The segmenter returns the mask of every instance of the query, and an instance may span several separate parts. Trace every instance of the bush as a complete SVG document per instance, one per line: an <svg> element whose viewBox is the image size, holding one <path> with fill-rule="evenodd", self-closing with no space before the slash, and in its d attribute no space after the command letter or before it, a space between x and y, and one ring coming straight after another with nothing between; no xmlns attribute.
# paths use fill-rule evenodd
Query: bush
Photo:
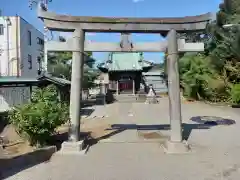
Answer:
<svg viewBox="0 0 240 180"><path fill-rule="evenodd" d="M51 85L45 88L41 89L36 89L33 93L31 98L32 100L27 104L20 106L16 107L10 112L9 117L11 123L15 126L18 133L28 139L31 145L38 145L42 146L46 144L51 138L55 131L57 127L63 124L67 121L69 116L68 105L60 102L58 95L56 87Z"/></svg>
<svg viewBox="0 0 240 180"><path fill-rule="evenodd" d="M213 73L208 61L204 56L193 54L186 54L182 59L181 57L179 64L180 70L180 76L181 84L184 90L184 94L187 98L199 100L201 98L205 98L206 94L208 81L213 78Z"/></svg>
<svg viewBox="0 0 240 180"><path fill-rule="evenodd" d="M211 65L210 60L209 58L199 54L198 55L194 54L186 54L182 59L181 57L179 64L180 70L180 79L181 85L183 88L183 93L186 98L198 100L202 99L213 102L223 102L227 101L229 97L228 88L226 84L223 79L219 76L215 70Z"/></svg>
<svg viewBox="0 0 240 180"><path fill-rule="evenodd" d="M239 105L240 103L240 84L236 84L232 86L231 93L231 97L232 103Z"/></svg>

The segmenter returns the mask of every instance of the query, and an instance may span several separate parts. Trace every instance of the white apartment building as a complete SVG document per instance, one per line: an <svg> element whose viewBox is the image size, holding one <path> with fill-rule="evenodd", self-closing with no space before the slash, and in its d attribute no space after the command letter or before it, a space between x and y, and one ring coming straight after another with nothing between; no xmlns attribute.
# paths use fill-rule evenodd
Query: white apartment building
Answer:
<svg viewBox="0 0 240 180"><path fill-rule="evenodd" d="M44 50L44 35L38 30L22 18L18 16L10 16L8 17L4 16L0 16L0 76L15 76L32 77L36 77L42 73L42 62Z"/></svg>

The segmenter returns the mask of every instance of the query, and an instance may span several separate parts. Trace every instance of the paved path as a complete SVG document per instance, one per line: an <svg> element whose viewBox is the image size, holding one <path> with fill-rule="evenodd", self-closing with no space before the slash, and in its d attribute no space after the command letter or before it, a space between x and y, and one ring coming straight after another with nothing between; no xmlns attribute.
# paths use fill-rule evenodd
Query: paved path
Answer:
<svg viewBox="0 0 240 180"><path fill-rule="evenodd" d="M86 155L64 155L55 154L52 158L50 162L41 164L22 171L6 179L11 180L56 180L60 179L69 180L194 180L239 180L240 174L240 143L239 139L240 135L240 126L238 122L240 118L239 114L227 107L214 107L201 103L182 104L182 110L183 122L189 127L195 127L193 122L188 119L199 116L217 116L223 118L236 120L236 124L229 126L218 126L207 129L192 129L191 133L188 140L191 146L192 151L188 154L176 155L168 155L164 153L158 141L153 142L137 143L138 136L135 129L125 131L109 138L114 143L99 143L91 147ZM100 107L101 111L96 110L93 114L101 113L109 116L108 121L113 124L129 124L148 125L165 124L169 123L168 110L168 103L166 99L163 99L160 104L156 105L136 104L114 104L106 108ZM169 131L163 130L157 128L157 131L169 135ZM94 124L94 119L85 119L90 122ZM119 143L121 141L126 143Z"/></svg>

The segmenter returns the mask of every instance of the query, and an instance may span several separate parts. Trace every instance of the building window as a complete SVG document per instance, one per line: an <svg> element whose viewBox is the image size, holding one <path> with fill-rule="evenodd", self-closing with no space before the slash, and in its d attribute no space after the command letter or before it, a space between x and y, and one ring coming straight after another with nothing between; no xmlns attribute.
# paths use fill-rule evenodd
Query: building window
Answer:
<svg viewBox="0 0 240 180"><path fill-rule="evenodd" d="M28 55L28 59L29 69L32 69L32 56L30 55Z"/></svg>
<svg viewBox="0 0 240 180"><path fill-rule="evenodd" d="M31 42L31 31L28 31L28 45L32 46L31 45L32 43Z"/></svg>
<svg viewBox="0 0 240 180"><path fill-rule="evenodd" d="M42 45L44 45L44 40L38 37L37 40L37 44Z"/></svg>
<svg viewBox="0 0 240 180"><path fill-rule="evenodd" d="M41 73L42 68L41 57L37 57L38 69L38 75L42 74Z"/></svg>
<svg viewBox="0 0 240 180"><path fill-rule="evenodd" d="M3 24L0 24L0 35L4 35L4 28Z"/></svg>

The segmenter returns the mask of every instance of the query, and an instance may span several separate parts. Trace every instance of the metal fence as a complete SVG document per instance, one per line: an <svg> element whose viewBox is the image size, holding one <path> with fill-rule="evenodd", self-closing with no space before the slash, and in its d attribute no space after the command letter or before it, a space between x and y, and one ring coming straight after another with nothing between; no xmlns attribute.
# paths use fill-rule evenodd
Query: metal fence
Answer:
<svg viewBox="0 0 240 180"><path fill-rule="evenodd" d="M30 87L22 86L24 87L1 87L0 90L0 112L1 112L5 111L10 110L11 107L22 104L29 102L29 101L31 97Z"/></svg>
<svg viewBox="0 0 240 180"><path fill-rule="evenodd" d="M24 104L30 101L31 97L31 92L30 87L23 86L21 87L1 87L0 90L0 112L4 112L10 110L13 106ZM90 90L86 89L85 88L82 92L82 100L88 100L92 94L96 94L100 91L99 90L98 88ZM34 90L34 87L33 88Z"/></svg>

